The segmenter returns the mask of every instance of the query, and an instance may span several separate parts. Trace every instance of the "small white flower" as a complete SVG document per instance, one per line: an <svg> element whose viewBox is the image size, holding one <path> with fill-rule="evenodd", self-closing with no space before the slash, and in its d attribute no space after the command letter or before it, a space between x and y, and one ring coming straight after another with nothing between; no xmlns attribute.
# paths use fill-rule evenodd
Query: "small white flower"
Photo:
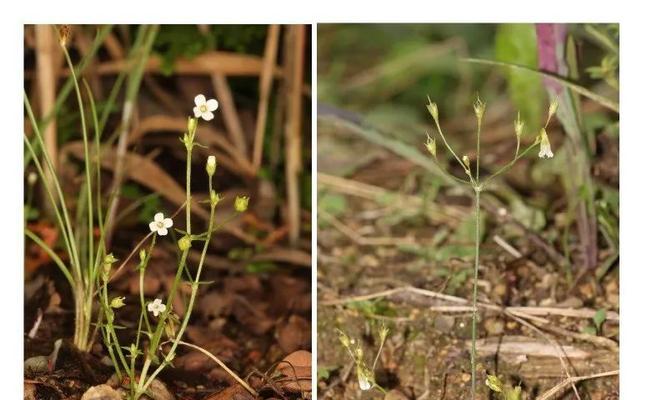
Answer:
<svg viewBox="0 0 672 400"><path fill-rule="evenodd" d="M550 141L549 140L546 132L545 129L542 129L540 135L541 136L540 141L540 150L538 156L541 158L552 158L554 155L551 149Z"/></svg>
<svg viewBox="0 0 672 400"><path fill-rule="evenodd" d="M164 218L164 213L157 213L154 217L154 221L150 222L149 227L151 232L157 232L161 236L165 236L168 232L168 228L173 227L173 222L171 218Z"/></svg>
<svg viewBox="0 0 672 400"><path fill-rule="evenodd" d="M153 302L148 304L147 307L148 311L154 314L155 317L160 316L158 315L166 310L166 305L162 304L162 300L158 298L153 301Z"/></svg>
<svg viewBox="0 0 672 400"><path fill-rule="evenodd" d="M195 102L196 106L192 109L196 118L202 118L207 121L213 120L215 114L211 113L218 108L218 104L217 100L213 99L206 100L205 95L200 94L195 97Z"/></svg>

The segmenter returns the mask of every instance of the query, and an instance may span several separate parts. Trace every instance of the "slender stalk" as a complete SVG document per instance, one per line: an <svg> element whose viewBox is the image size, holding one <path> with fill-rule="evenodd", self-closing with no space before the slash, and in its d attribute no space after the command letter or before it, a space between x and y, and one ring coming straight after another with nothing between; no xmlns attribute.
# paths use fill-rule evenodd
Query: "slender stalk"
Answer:
<svg viewBox="0 0 672 400"><path fill-rule="evenodd" d="M472 400L475 399L476 385L476 346L477 324L478 313L477 308L478 276L479 262L480 240L480 188L474 187L475 197L475 247L475 256L473 282L472 314L471 347L471 388Z"/></svg>

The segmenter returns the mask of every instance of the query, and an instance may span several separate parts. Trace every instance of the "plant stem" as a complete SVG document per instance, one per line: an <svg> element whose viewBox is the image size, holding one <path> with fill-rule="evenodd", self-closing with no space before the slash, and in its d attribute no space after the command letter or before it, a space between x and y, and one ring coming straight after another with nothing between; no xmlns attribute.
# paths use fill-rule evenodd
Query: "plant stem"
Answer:
<svg viewBox="0 0 672 400"><path fill-rule="evenodd" d="M474 188L475 196L475 222L476 226L475 233L475 254L474 269L473 284L472 315L471 362L471 395L472 400L475 400L476 384L476 346L477 324L478 311L477 310L477 296L478 288L477 284L478 278L479 261L480 241L480 188Z"/></svg>

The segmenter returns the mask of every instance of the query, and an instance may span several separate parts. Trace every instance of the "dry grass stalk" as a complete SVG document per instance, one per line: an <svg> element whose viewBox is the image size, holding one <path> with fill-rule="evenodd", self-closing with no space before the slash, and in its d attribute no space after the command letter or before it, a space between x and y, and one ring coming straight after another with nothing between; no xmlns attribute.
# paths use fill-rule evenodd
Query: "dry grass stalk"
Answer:
<svg viewBox="0 0 672 400"><path fill-rule="evenodd" d="M301 137L302 107L302 94L304 63L305 29L304 25L292 25L288 27L289 32L286 36L285 55L287 62L285 66L286 78L288 82L287 102L287 116L285 128L285 142L287 193L287 220L289 228L289 239L292 246L298 241L300 232L300 189L298 179L301 168Z"/></svg>
<svg viewBox="0 0 672 400"><path fill-rule="evenodd" d="M266 128L268 109L268 104L273 82L273 72L277 57L278 46L280 29L279 25L270 25L268 29L264 54L263 63L259 86L259 100L256 124L255 125L255 132L253 152L253 164L255 171L258 171L261 165L264 137L264 133Z"/></svg>

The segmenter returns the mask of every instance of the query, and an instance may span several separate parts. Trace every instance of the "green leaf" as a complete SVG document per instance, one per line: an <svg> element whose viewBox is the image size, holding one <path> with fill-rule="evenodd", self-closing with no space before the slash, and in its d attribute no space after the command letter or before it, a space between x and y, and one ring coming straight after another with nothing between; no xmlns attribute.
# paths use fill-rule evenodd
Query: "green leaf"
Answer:
<svg viewBox="0 0 672 400"><path fill-rule="evenodd" d="M502 24L498 26L495 42L495 51L496 57L499 61L515 63L534 69L537 65L536 31L533 24ZM536 131L540 124L540 119L543 114L543 106L545 99L545 94L541 82L540 76L530 74L525 71L513 69L509 69L507 75L508 90L513 101L521 112L521 117L530 129Z"/></svg>
<svg viewBox="0 0 672 400"><path fill-rule="evenodd" d="M272 272L277 270L277 266L271 262L251 262L244 267L248 273L256 273L256 274Z"/></svg>
<svg viewBox="0 0 672 400"><path fill-rule="evenodd" d="M602 325L606 319L606 310L603 308L599 309L599 311L598 309L593 317L593 321L598 332L601 330Z"/></svg>
<svg viewBox="0 0 672 400"><path fill-rule="evenodd" d="M327 193L320 197L319 204L319 208L324 211L336 217L342 214L346 209L347 205L347 201L344 195L337 194L331 193Z"/></svg>

